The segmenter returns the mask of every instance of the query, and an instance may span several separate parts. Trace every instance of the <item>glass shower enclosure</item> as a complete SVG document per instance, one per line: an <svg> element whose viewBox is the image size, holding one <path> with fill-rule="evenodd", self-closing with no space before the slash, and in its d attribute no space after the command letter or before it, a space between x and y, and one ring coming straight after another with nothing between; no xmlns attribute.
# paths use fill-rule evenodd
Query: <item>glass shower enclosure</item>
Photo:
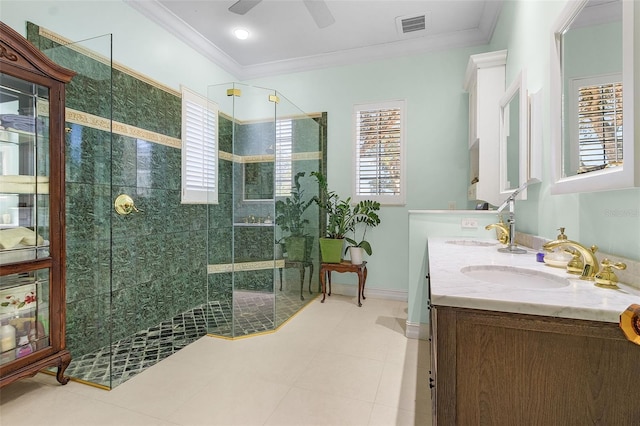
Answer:
<svg viewBox="0 0 640 426"><path fill-rule="evenodd" d="M181 92L147 79L112 61L112 35L107 35L66 45L29 23L27 38L56 62L78 73L66 87L66 139L65 143L67 347L73 359L66 373L73 379L110 390L205 335L235 338L276 330L319 293L319 263L318 244L320 211L312 200L319 190L311 171L326 171L326 113L306 114L275 90L233 83L207 87L207 97L218 104L218 202L214 204L186 204L181 202ZM299 226L291 228L291 222L280 217L295 200L306 207L298 218ZM118 214L113 203L122 194L130 196L138 210L126 215ZM293 241L300 235L307 241L301 253Z"/></svg>
<svg viewBox="0 0 640 426"><path fill-rule="evenodd" d="M326 114L305 114L276 90L236 83L209 86L207 97L218 105L219 151L219 182L218 205L209 205L208 272L208 304L213 313L209 328L209 334L233 338L271 331L283 324L318 293L319 252L318 245L320 211L313 199L318 196L318 185L310 172L325 170Z"/></svg>

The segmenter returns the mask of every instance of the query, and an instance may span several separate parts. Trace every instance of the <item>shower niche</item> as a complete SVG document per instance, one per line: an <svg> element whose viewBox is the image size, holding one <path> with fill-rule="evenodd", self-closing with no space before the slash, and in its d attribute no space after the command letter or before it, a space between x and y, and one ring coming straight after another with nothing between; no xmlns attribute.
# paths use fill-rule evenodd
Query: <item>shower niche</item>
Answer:
<svg viewBox="0 0 640 426"><path fill-rule="evenodd" d="M290 235L277 222L276 201L291 198L295 175L305 173L299 180L304 200L318 195L318 185L310 175L312 171L326 172L326 113L306 114L275 90L235 83L210 86L207 97L218 105L219 179L218 205L209 205L209 218L223 218L210 221L209 237L208 258L208 303L213 313L208 333L228 337L239 337L275 330L318 294L318 276L304 275L304 297L301 293L303 271L319 270L319 257L317 243L321 217L318 207L313 203L303 214L304 225L302 233L314 242L306 255L305 264L311 268L300 268L301 264L288 261L289 253L282 251L284 239Z"/></svg>

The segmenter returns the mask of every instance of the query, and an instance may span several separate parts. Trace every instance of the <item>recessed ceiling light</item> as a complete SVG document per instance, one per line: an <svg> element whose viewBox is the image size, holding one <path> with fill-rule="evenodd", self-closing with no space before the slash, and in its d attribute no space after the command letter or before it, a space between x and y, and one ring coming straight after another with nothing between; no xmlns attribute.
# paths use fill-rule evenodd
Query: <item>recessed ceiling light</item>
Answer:
<svg viewBox="0 0 640 426"><path fill-rule="evenodd" d="M233 31L233 32L236 38L240 40L246 40L249 36L249 31L243 28L238 28Z"/></svg>

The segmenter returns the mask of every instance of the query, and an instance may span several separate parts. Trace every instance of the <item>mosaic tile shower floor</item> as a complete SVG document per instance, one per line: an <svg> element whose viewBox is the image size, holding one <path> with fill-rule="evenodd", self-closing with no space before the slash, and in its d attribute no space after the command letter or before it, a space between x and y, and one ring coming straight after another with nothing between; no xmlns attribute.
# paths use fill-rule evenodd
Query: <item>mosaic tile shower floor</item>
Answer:
<svg viewBox="0 0 640 426"><path fill-rule="evenodd" d="M128 380L153 365L207 334L231 337L235 331L235 338L272 330L281 325L316 296L312 296L302 301L297 293L276 292L275 302L273 294L245 291L235 291L235 322L230 303L217 301L210 302L206 305L178 315L151 328L139 332L92 353L73 359L65 374L75 379L112 388ZM274 325L274 301L277 307Z"/></svg>

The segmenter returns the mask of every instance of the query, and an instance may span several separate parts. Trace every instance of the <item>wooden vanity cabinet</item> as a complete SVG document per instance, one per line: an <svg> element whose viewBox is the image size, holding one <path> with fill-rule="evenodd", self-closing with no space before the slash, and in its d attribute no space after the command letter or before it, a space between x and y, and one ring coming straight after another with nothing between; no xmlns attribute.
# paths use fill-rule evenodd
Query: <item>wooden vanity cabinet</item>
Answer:
<svg viewBox="0 0 640 426"><path fill-rule="evenodd" d="M434 425L515 425L536 424L548 426L555 425L640 425L640 400L637 395L640 375L640 346L628 341L616 323L590 321L486 311L442 306L431 306L432 330L431 343L433 352L431 377L435 385L432 389Z"/></svg>
<svg viewBox="0 0 640 426"><path fill-rule="evenodd" d="M0 164L0 388L21 378L35 375L40 370L47 367L57 367L57 380L63 384L68 382L63 372L72 359L65 347L65 290L64 127L65 84L70 81L74 73L55 64L18 33L0 21Z"/></svg>

